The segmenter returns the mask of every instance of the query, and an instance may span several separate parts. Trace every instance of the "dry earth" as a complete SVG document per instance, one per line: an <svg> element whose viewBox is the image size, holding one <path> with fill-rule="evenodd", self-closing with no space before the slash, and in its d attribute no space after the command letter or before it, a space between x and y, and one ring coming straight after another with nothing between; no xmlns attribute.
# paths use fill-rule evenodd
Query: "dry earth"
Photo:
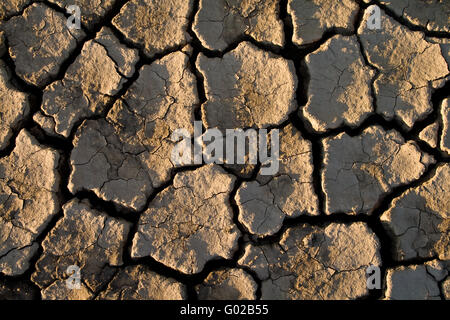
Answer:
<svg viewBox="0 0 450 320"><path fill-rule="evenodd" d="M450 1L429 0L98 0L2 0L0 7L0 299L420 299L450 299ZM270 177L261 173L264 163L181 165L171 162L172 133L181 127L193 134L195 121L202 121L204 128L280 130L279 171ZM81 29L68 29L66 7L72 3L81 7ZM381 289L368 290L365 271L370 265L381 268ZM79 266L80 286L77 290L67 285L68 266ZM373 3L380 7L380 29L369 28Z"/></svg>

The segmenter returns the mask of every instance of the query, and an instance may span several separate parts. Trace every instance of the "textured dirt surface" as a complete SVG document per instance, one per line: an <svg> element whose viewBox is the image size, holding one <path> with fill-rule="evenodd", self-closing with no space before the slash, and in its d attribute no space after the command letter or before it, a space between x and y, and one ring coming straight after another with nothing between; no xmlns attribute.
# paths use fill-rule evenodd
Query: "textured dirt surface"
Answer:
<svg viewBox="0 0 450 320"><path fill-rule="evenodd" d="M220 270L210 273L203 283L196 287L199 300L254 300L256 296L257 285L250 275L243 270L235 268L233 269Z"/></svg>
<svg viewBox="0 0 450 320"><path fill-rule="evenodd" d="M379 252L379 241L364 223L355 223L350 225L338 224L331 224L324 228L309 226L305 224L297 227L287 229L278 243L260 246L248 245L238 263L253 270L262 281L262 299L306 299L310 300L325 299L355 299L368 294L365 279L366 268L370 265L379 266L381 262Z"/></svg>
<svg viewBox="0 0 450 320"><path fill-rule="evenodd" d="M0 7L0 299L17 300L235 300L281 299L294 300L375 299L398 300L450 299L450 29L450 2L434 0L188 0L47 0L2 0ZM279 151L272 143L270 152L277 156L278 170L267 176L265 159L258 158L257 163L204 163L174 161L172 152L179 141L173 136L182 128L197 147L195 120L202 130L215 129L222 138L228 137L227 129L267 130L269 142L279 141ZM81 29L68 29L66 7L75 3L81 8ZM380 269L380 288L372 289L367 286L368 268ZM373 28L373 4L380 8L380 28Z"/></svg>
<svg viewBox="0 0 450 320"><path fill-rule="evenodd" d="M124 263L122 258L125 242L131 225L123 220L110 217L104 213L91 208L88 201L73 200L63 206L64 216L55 226L42 243L43 253L36 264L36 269L32 276L32 281L40 287L43 299L88 299L93 297L99 290L105 282L109 282L116 271L114 267L120 266ZM65 281L65 272L69 266L79 264L83 271L83 281L80 289L74 290L67 287Z"/></svg>
<svg viewBox="0 0 450 320"><path fill-rule="evenodd" d="M44 4L37 3L30 6L25 9L22 15L13 17L2 26L9 45L9 54L15 65L15 71L23 80L30 84L38 86L43 86L49 83L52 79L56 77L63 63L77 47L86 34L82 30L70 29L66 28L66 20L63 14L55 11Z"/></svg>
<svg viewBox="0 0 450 320"><path fill-rule="evenodd" d="M7 275L21 275L29 268L29 262L38 249L39 245L36 241L37 237L42 233L50 221L58 212L60 203L57 194L59 188L60 176L58 170L60 155L57 151L41 145L25 129L20 132L15 141L16 145L10 156L0 159L1 213L0 217L1 237L1 252L0 264L2 272Z"/></svg>
<svg viewBox="0 0 450 320"><path fill-rule="evenodd" d="M442 54L440 46L427 41L423 32L410 30L405 26L399 23L385 13L381 13L381 24L383 28L379 30L369 30L367 22L371 14L366 10L361 24L357 32L366 56L369 63L377 69L379 74L374 83L375 96L377 100L377 111L387 119L397 118L407 129L412 127L416 121L422 119L428 114L432 112L431 93L430 87L435 86L439 87L443 84L440 80L448 76L448 65Z"/></svg>
<svg viewBox="0 0 450 320"><path fill-rule="evenodd" d="M283 121L287 120L287 116L295 110L295 92L297 85L297 81L293 62L264 51L247 42L241 42L237 48L227 53L221 58L208 58L201 53L196 61L198 69L205 80L205 92L207 101L202 105L202 118L207 128L217 127L221 129L254 127L259 128L265 128L269 126L280 125Z"/></svg>
<svg viewBox="0 0 450 320"><path fill-rule="evenodd" d="M199 10L195 18L193 29L205 48L212 50L224 50L231 44L247 36L251 37L259 42L280 46L284 46L284 33L282 21L279 17L279 2L275 0L262 1L256 0L241 1L237 0L201 0L199 6Z"/></svg>
<svg viewBox="0 0 450 320"><path fill-rule="evenodd" d="M450 200L448 196L450 189L450 166L447 164L438 167L431 179L418 187L410 189L394 200L389 209L380 217L387 230L391 232L395 240L395 259L402 260L406 260L418 257L439 257L440 260L445 261L450 259L450 238L449 234L450 220Z"/></svg>
<svg viewBox="0 0 450 320"><path fill-rule="evenodd" d="M239 207L239 221L251 233L262 237L274 234L280 230L286 217L294 218L303 215L319 215L318 198L314 191L313 178L312 148L311 143L303 138L298 130L292 125L287 125L280 133L280 149L279 153L280 165L278 173L272 176L265 176L258 173L255 181L243 182L236 194L236 202Z"/></svg>
<svg viewBox="0 0 450 320"><path fill-rule="evenodd" d="M98 299L103 300L182 300L187 298L186 286L173 279L165 277L151 271L148 267L141 265L127 267L118 271L106 289L98 295Z"/></svg>
<svg viewBox="0 0 450 320"><path fill-rule="evenodd" d="M122 97L116 101L105 118L84 121L75 133L74 144L70 159L71 171L68 188L73 193L83 190L90 190L106 201L112 201L118 205L136 210L142 210L153 190L168 182L175 165L171 160L171 151L175 145L169 137L176 128L186 128L193 132L194 108L198 101L195 78L188 68L188 56L180 52L176 52L141 68L139 76Z"/></svg>
<svg viewBox="0 0 450 320"><path fill-rule="evenodd" d="M370 85L375 74L374 70L365 65L356 37L336 36L330 39L317 50L306 57L306 62L310 75L308 103L303 109L303 115L311 124L315 131L322 132L345 125L355 127L359 125L374 111Z"/></svg>
<svg viewBox="0 0 450 320"><path fill-rule="evenodd" d="M439 284L447 275L447 271L438 272L443 269L438 270L427 265L413 265L406 267L400 267L393 269L387 271L387 286L386 299L395 300L440 300L440 295ZM438 267L443 268L443 265Z"/></svg>
<svg viewBox="0 0 450 320"><path fill-rule="evenodd" d="M324 168L322 172L322 184L326 199L325 210L327 214L340 213L370 213L383 195L392 191L393 188L409 183L421 177L434 159L426 153L422 152L414 142L406 142L396 130L386 131L378 126L372 126L362 131L360 135L352 137L345 133L323 140L324 150Z"/></svg>

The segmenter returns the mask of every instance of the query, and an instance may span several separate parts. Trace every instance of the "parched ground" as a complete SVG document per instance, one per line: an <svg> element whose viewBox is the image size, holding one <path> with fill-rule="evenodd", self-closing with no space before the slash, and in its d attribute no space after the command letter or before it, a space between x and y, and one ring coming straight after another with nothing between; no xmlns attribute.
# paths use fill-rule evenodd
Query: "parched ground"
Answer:
<svg viewBox="0 0 450 320"><path fill-rule="evenodd" d="M450 299L450 1L431 0L72 0L2 0L0 7L0 299L419 299ZM204 129L279 129L279 171L271 176L264 175L264 164L180 164L172 162L173 132L181 127L193 134L195 121L201 121ZM76 3L81 9L81 29L68 29L66 7ZM367 288L367 267L380 267L381 289ZM67 285L70 266L79 267L80 286L76 290ZM374 4L380 8L380 28L372 28Z"/></svg>

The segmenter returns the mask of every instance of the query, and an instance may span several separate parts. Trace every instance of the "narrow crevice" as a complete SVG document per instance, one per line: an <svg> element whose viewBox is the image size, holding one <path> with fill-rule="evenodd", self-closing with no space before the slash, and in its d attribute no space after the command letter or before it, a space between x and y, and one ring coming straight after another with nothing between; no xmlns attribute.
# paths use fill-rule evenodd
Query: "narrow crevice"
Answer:
<svg viewBox="0 0 450 320"><path fill-rule="evenodd" d="M432 90L431 97L431 103L433 107L433 111L425 118L421 120L416 121L413 127L411 128L410 133L414 135L418 135L424 128L433 123L437 121L440 116L440 105L444 99L450 97L450 81L446 81L444 85L439 88Z"/></svg>
<svg viewBox="0 0 450 320"><path fill-rule="evenodd" d="M70 156L70 153L73 147L71 140L65 139L64 137L56 135L51 135L46 132L40 125L33 121L27 129L36 139L41 145L54 149L58 151L65 156Z"/></svg>
<svg viewBox="0 0 450 320"><path fill-rule="evenodd" d="M395 118L391 120L387 120L382 116L378 114L371 114L357 127L353 127L345 125L335 129L332 129L322 133L318 133L311 130L308 125L305 125L303 121L293 118L294 124L308 140L318 141L323 139L337 136L344 133L352 137L359 136L368 128L374 126L378 126L382 128L386 131L395 130L402 136L405 141L413 141L418 144L417 137L403 128ZM436 151L429 148L430 153L437 158L438 162L448 162L448 159L445 158Z"/></svg>
<svg viewBox="0 0 450 320"><path fill-rule="evenodd" d="M288 229L298 227L304 225L320 227L325 227L330 224L335 223L351 224L358 222L363 222L367 223L369 220L369 216L365 214L361 214L353 215L341 213L334 213L336 214L314 216L306 215L302 215L298 217L293 218L287 217L284 221L283 225L280 230L276 233L272 235L259 238L252 238L251 241L254 244L258 246L262 245L273 244L279 243L283 235Z"/></svg>
<svg viewBox="0 0 450 320"><path fill-rule="evenodd" d="M414 24L409 21L401 16L396 15L394 11L387 6L383 4L382 4L377 0L372 0L370 4L375 4L381 8L386 14L400 24L412 31L419 31L423 33L428 37L431 37L449 39L450 37L450 33L446 32L436 31L431 31L422 26Z"/></svg>
<svg viewBox="0 0 450 320"><path fill-rule="evenodd" d="M107 281L103 284L94 292L90 289L88 285L84 284L93 295L91 299L92 300L98 300L98 298L102 293L106 291L111 282L113 281L120 271L121 269L121 267L113 267L108 265L108 267L115 269L115 271L114 273L111 277L109 281Z"/></svg>
<svg viewBox="0 0 450 320"><path fill-rule="evenodd" d="M373 70L375 73L370 82L370 93L372 101L373 111L374 112L376 113L378 109L378 102L376 93L375 84L376 80L380 77L381 73L379 69L372 64L370 62L368 57L366 53L362 42L358 34L357 33L356 38L356 39L358 43L360 51L360 53L364 61L364 64Z"/></svg>
<svg viewBox="0 0 450 320"><path fill-rule="evenodd" d="M322 172L324 160L324 155L322 142L322 138L310 133L311 131L305 127L305 123L300 118L298 115L293 114L290 118L291 123L299 130L303 138L307 139L311 144L312 150L313 172L312 174L314 191L318 198L318 210L321 216L325 214L325 194L322 188Z"/></svg>
<svg viewBox="0 0 450 320"><path fill-rule="evenodd" d="M375 84L376 80L380 77L381 73L379 69L369 61L369 58L364 48L363 43L358 33L358 29L360 28L363 18L365 10L369 5L365 3L359 3L359 10L355 22L354 27L356 40L358 44L360 53L363 59L365 65L372 69L375 73L371 80L370 85L370 93L372 100L373 111L376 113L378 109L377 97L376 95Z"/></svg>
<svg viewBox="0 0 450 320"><path fill-rule="evenodd" d="M61 13L62 14L66 17L68 18L71 15L69 14L68 14L66 9L61 7L58 5L47 0L38 0L40 1L35 1L33 2L43 4L46 6L57 12ZM85 27L84 25L83 27Z"/></svg>
<svg viewBox="0 0 450 320"><path fill-rule="evenodd" d="M318 142L313 142L315 143L311 143L312 147L313 172L312 176L313 178L313 184L314 190L318 198L318 211L321 215L325 214L325 206L326 198L325 193L322 187L322 172L324 160L324 155L323 148L322 144Z"/></svg>
<svg viewBox="0 0 450 320"><path fill-rule="evenodd" d="M390 268L405 267L413 266L418 265L425 265L425 264L434 260L436 260L439 258L436 256L432 256L434 257L422 258L418 257L416 258L412 258L407 260L395 261L395 259L390 267Z"/></svg>
<svg viewBox="0 0 450 320"><path fill-rule="evenodd" d="M25 129L29 131L33 126L34 123L32 118L34 114L38 109L40 105L40 101L42 100L42 96L38 91L37 93L33 93L29 95L28 99L30 107L30 111L28 115L21 120L15 128L12 128L12 135L9 139L8 144L4 149L0 151L0 158L7 157L12 153L16 146L16 141L17 137L22 130Z"/></svg>
<svg viewBox="0 0 450 320"><path fill-rule="evenodd" d="M370 214L369 219L367 223L377 236L380 242L381 247L380 249L380 253L382 260L381 273L383 281L386 282L387 269L394 268L400 266L407 266L417 264L422 264L435 258L417 258L400 261L394 259L395 245L394 235L384 226L380 219L381 215L389 209L395 199L399 197L408 190L418 187L430 179L434 176L437 165L432 163L420 178L408 184L393 188L391 192L382 198L380 200L374 207ZM378 291L376 293L376 297L381 298L383 293Z"/></svg>
<svg viewBox="0 0 450 320"><path fill-rule="evenodd" d="M432 91L431 98L431 102L433 109L431 113L427 117L422 120L416 121L414 125L410 131L411 135L415 136L418 142L423 150L429 153L434 154L438 153L440 158L441 157L447 160L450 158L443 152L435 151L440 148L440 144L443 131L443 126L441 114L441 105L443 101L450 96L450 81L447 81L444 85L439 88ZM421 141L418 137L421 131L425 129L428 126L437 122L439 125L437 137L437 148L432 148L427 144Z"/></svg>
<svg viewBox="0 0 450 320"><path fill-rule="evenodd" d="M187 30L188 33L191 38L190 44L193 50L194 51L190 54L189 63L190 70L197 80L196 84L199 101L199 105L196 109L194 115L195 121L202 121L202 105L207 101L205 85L205 80L203 76L200 71L197 67L196 63L199 56L205 49L202 45L196 34L193 30L193 25L195 17L198 12L199 8L199 0L195 0L193 3L193 7L189 19ZM203 122L202 123L203 129L205 129Z"/></svg>
<svg viewBox="0 0 450 320"><path fill-rule="evenodd" d="M195 171L203 166L203 164L199 165L194 165L178 167L172 169L170 174L171 178L170 180L169 180L157 187L153 188L153 191L151 195L147 200L143 210L139 211L138 213L139 215L143 213L143 212L147 210L153 200L162 192L171 186L172 186L176 175L183 172Z"/></svg>
<svg viewBox="0 0 450 320"><path fill-rule="evenodd" d="M84 190L76 193L72 197L72 199L78 199L79 201L88 200L92 208L98 211L106 213L110 217L123 219L129 222L136 223L138 215L136 211L130 208L125 207L112 201L106 201L100 198L92 191Z"/></svg>
<svg viewBox="0 0 450 320"><path fill-rule="evenodd" d="M442 289L442 283L444 279L440 281L437 281L437 280L433 274L428 270L427 266L425 266L425 271L427 275L435 281L436 281L438 287L439 293L439 298L442 300L446 300L445 297L444 293ZM437 260L437 257L436 258Z"/></svg>
<svg viewBox="0 0 450 320"><path fill-rule="evenodd" d="M205 56L209 58L223 58L223 56L237 48L242 42L249 42L258 48L267 52L277 55L281 55L283 49L279 47L257 41L251 37L243 34L239 36L234 40L228 44L226 48L220 51L218 50L212 50L205 48L192 30L188 30L189 34L193 37L190 44L191 44L193 48L200 52Z"/></svg>
<svg viewBox="0 0 450 320"><path fill-rule="evenodd" d="M236 201L236 196L239 189L244 181L238 178L235 183L233 189L230 193L229 197L229 201L231 208L233 212L233 222L237 227L240 231L241 235L238 241L238 249L233 256L236 258L236 261L241 257L244 251L245 240L250 237L250 233L247 229L239 220L240 213L239 207Z"/></svg>
<svg viewBox="0 0 450 320"><path fill-rule="evenodd" d="M150 270L166 277L172 278L187 286L191 288L190 291L190 299L196 300L196 295L192 293L193 288L197 285L202 283L207 277L211 272L218 270L222 268L232 268L236 266L236 263L230 259L222 259L211 260L207 262L201 272L194 274L186 274L172 268L168 267L149 256L141 258L134 258L126 257L124 260L124 267L127 266L143 265L147 266Z"/></svg>
<svg viewBox="0 0 450 320"><path fill-rule="evenodd" d="M262 282L263 282L258 276L256 272L250 268L245 266L238 266L242 269L252 277L254 282L256 283L257 287L255 294L255 300L261 300L262 294Z"/></svg>
<svg viewBox="0 0 450 320"><path fill-rule="evenodd" d="M194 117L195 121L202 121L203 131L205 128L202 119L202 106L207 100L206 95L206 91L204 83L204 78L200 71L198 70L196 65L196 61L200 53L195 47L194 50L189 59L189 63L190 69L196 79L196 85L199 101L198 107L194 110Z"/></svg>
<svg viewBox="0 0 450 320"><path fill-rule="evenodd" d="M151 194L147 199L145 204L142 210L135 210L131 208L123 206L113 201L109 201L102 199L91 190L87 190L79 191L73 194L67 189L68 181L68 177L70 176L70 168L68 168L69 172L64 175L67 179L65 182L64 192L66 202L76 198L81 201L86 200L90 202L92 208L105 213L110 217L123 219L133 224L137 223L142 213L146 211L153 200L157 196L163 191L172 185L175 175L181 172L192 171L202 167L200 166L184 166L186 167L174 168L171 174L172 179L162 184L161 186L154 188Z"/></svg>

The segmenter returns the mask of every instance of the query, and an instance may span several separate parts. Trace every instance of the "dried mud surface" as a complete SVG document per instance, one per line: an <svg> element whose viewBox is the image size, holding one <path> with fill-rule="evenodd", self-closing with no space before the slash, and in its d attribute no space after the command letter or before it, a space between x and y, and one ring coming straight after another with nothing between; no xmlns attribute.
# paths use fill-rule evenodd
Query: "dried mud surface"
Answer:
<svg viewBox="0 0 450 320"><path fill-rule="evenodd" d="M23 300L122 300L321 299L450 299L450 29L450 2L433 0L216 0L45 0L2 0L0 7L0 299ZM176 164L171 159L173 132L184 127L192 135L195 121L201 122L204 129L279 129L279 172L270 176L262 174L263 164ZM68 29L66 6L75 4L81 8L81 29ZM368 290L366 282L368 266L381 268L381 289ZM80 267L80 286L76 290L67 285L69 265ZM380 7L380 29L369 28L373 5Z"/></svg>

